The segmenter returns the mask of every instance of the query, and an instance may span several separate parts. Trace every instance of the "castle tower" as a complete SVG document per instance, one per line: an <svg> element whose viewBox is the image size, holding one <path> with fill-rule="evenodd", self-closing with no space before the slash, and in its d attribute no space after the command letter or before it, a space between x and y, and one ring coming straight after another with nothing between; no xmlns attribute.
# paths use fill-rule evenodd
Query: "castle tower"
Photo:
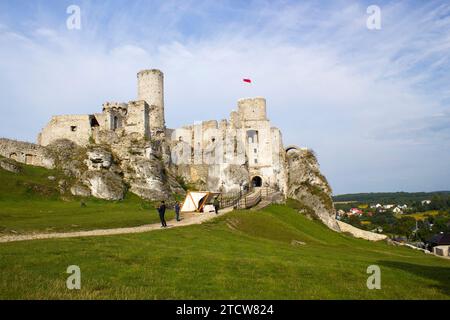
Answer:
<svg viewBox="0 0 450 320"><path fill-rule="evenodd" d="M238 109L239 119L242 121L256 121L267 120L266 115L266 102L265 98L261 97L257 97L253 98L244 98L238 100Z"/></svg>
<svg viewBox="0 0 450 320"><path fill-rule="evenodd" d="M162 71L155 69L141 70L137 75L138 81L138 100L145 100L149 106L149 119L150 133L153 138L161 138L164 136L165 128L164 105L164 77Z"/></svg>

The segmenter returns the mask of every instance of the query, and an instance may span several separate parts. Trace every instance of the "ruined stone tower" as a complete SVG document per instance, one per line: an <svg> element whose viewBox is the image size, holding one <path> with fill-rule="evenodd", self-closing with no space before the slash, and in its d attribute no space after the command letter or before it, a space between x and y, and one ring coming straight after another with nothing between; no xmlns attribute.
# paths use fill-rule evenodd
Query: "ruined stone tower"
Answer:
<svg viewBox="0 0 450 320"><path fill-rule="evenodd" d="M165 129L164 106L164 74L159 70L155 69L141 70L137 75L138 83L138 100L142 100L146 101L150 108L149 111L149 115L150 135L156 139L164 137Z"/></svg>
<svg viewBox="0 0 450 320"><path fill-rule="evenodd" d="M241 121L258 121L267 120L266 115L266 102L265 98L261 97L257 97L253 98L244 98L238 100L238 111L241 117Z"/></svg>

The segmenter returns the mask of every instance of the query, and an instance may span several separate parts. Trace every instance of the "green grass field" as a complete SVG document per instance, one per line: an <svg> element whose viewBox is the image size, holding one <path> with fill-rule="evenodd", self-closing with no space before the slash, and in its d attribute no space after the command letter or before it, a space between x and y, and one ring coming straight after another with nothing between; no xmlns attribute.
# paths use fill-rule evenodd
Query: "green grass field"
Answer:
<svg viewBox="0 0 450 320"><path fill-rule="evenodd" d="M431 210L429 211L428 211L416 213L404 215L402 216L408 217L412 217L417 220L423 220L425 219L427 215L434 216L439 214L439 211L437 210Z"/></svg>
<svg viewBox="0 0 450 320"><path fill-rule="evenodd" d="M261 211L240 211L232 212L203 224L127 235L30 241L0 244L0 299L256 299L450 299L450 260L427 255L407 248L390 246L385 243L373 243L331 231L318 221L311 220L287 205L273 205ZM44 200L30 195L26 202L9 200L6 189L2 189L2 202L23 215L9 211L12 218L0 213L2 224L25 231L55 226L64 230L71 223L86 227L97 227L97 218L105 228L108 224L125 225L139 222L139 200L131 198L120 204L89 201L87 208L74 207L66 211L68 204L56 199L50 200L65 210L47 213L43 203L40 212L33 204ZM81 290L66 289L67 269L68 265L78 265L81 269ZM366 284L368 276L366 272L368 265L378 265L381 270L381 290L368 290ZM90 216L80 215L81 211L95 206L104 213L92 211ZM109 213L114 207L117 214L98 218ZM150 216L144 210L141 218ZM108 217L114 217L113 222L108 222Z"/></svg>
<svg viewBox="0 0 450 320"><path fill-rule="evenodd" d="M319 222L310 220L286 206L272 206L261 212L234 212L201 225L159 230L141 234L53 240L42 240L0 244L0 299L77 299L81 298L168 299L390 299L448 299L450 295L450 261L420 253L410 249L389 246L384 243L373 243L333 232ZM69 265L78 265L81 269L82 288L78 292L65 289L66 269ZM374 264L381 268L381 290L368 290L366 286L366 268ZM305 245L291 245L292 240L303 241Z"/></svg>
<svg viewBox="0 0 450 320"><path fill-rule="evenodd" d="M154 204L143 200L129 193L123 201L108 201L92 198L83 201L86 205L81 207L81 199L69 196L63 197L59 196L57 179L52 181L47 176L61 177L58 171L23 165L23 172L16 174L0 169L0 235L19 234L38 232L48 232L71 231L137 226L145 224L158 222L159 218ZM172 211L167 211L167 218L171 219L174 215Z"/></svg>

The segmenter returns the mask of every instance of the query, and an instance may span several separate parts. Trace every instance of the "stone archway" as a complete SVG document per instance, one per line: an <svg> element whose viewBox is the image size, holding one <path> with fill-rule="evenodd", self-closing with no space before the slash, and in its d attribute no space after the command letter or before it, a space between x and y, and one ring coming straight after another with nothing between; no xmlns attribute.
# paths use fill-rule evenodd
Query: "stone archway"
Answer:
<svg viewBox="0 0 450 320"><path fill-rule="evenodd" d="M290 145L285 148L285 152L287 152L291 150L300 150L301 148L295 145Z"/></svg>
<svg viewBox="0 0 450 320"><path fill-rule="evenodd" d="M261 187L262 185L262 178L259 176L254 176L251 181L252 188L253 187Z"/></svg>

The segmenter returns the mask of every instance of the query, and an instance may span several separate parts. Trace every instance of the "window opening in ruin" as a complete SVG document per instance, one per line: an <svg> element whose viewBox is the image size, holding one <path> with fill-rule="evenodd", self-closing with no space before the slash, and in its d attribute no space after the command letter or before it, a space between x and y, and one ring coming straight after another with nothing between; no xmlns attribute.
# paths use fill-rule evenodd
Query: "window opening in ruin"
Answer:
<svg viewBox="0 0 450 320"><path fill-rule="evenodd" d="M28 164L33 164L33 160L34 156L30 154L26 154L25 157L25 163Z"/></svg>
<svg viewBox="0 0 450 320"><path fill-rule="evenodd" d="M258 143L259 141L258 135L258 131L256 130L248 130L247 133L247 141L250 143Z"/></svg>
<svg viewBox="0 0 450 320"><path fill-rule="evenodd" d="M117 116L114 116L113 121L113 128L114 130L118 128L119 126L119 120Z"/></svg>
<svg viewBox="0 0 450 320"><path fill-rule="evenodd" d="M92 116L94 117L91 117L90 122L90 126L93 127L98 127L99 125L98 121L97 121L96 117Z"/></svg>
<svg viewBox="0 0 450 320"><path fill-rule="evenodd" d="M15 153L11 153L9 157L10 158L14 160L17 160L17 154Z"/></svg>
<svg viewBox="0 0 450 320"><path fill-rule="evenodd" d="M261 187L262 185L262 178L258 176L256 176L252 178L252 186L255 187Z"/></svg>
<svg viewBox="0 0 450 320"><path fill-rule="evenodd" d="M234 136L234 155L237 156L237 138L238 137Z"/></svg>
<svg viewBox="0 0 450 320"><path fill-rule="evenodd" d="M254 163L257 164L258 163L257 159L254 159Z"/></svg>
<svg viewBox="0 0 450 320"><path fill-rule="evenodd" d="M70 128L72 132L78 131L77 130L77 126L71 126Z"/></svg>
<svg viewBox="0 0 450 320"><path fill-rule="evenodd" d="M213 143L215 142L215 138L214 136L211 140Z"/></svg>
<svg viewBox="0 0 450 320"><path fill-rule="evenodd" d="M257 153L257 149L255 147L254 152L255 153Z"/></svg>

